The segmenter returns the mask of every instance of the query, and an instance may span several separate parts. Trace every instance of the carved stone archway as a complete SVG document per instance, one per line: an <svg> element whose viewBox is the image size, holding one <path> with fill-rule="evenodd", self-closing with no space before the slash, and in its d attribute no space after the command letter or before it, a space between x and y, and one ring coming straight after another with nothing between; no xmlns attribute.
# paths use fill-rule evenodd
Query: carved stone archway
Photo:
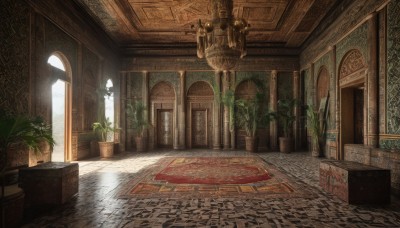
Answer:
<svg viewBox="0 0 400 228"><path fill-rule="evenodd" d="M199 81L192 84L188 90L187 95L187 114L186 121L187 119L186 130L187 134L185 138L189 148L212 148L213 116L213 107L214 93L212 88L210 84L203 81Z"/></svg>
<svg viewBox="0 0 400 228"><path fill-rule="evenodd" d="M174 137L176 136L176 129L175 125L176 121L175 98L175 91L171 84L167 82L162 81L153 86L150 93L150 102L151 106L150 111L150 120L153 127L152 127L150 131L149 142L151 148L158 148L162 147L167 148L172 148L175 141Z"/></svg>

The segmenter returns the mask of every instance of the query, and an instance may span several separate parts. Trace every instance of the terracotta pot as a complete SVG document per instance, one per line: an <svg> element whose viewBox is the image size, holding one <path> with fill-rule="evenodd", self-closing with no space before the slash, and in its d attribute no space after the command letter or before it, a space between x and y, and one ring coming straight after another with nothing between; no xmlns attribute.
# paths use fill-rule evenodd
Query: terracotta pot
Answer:
<svg viewBox="0 0 400 228"><path fill-rule="evenodd" d="M101 158L108 158L113 156L114 152L113 150L114 146L114 142L97 142L99 143L100 155Z"/></svg>
<svg viewBox="0 0 400 228"><path fill-rule="evenodd" d="M258 146L258 137L251 137L247 136L245 137L246 145L246 151L251 152L257 152Z"/></svg>
<svg viewBox="0 0 400 228"><path fill-rule="evenodd" d="M147 150L146 143L146 141L144 137L135 137L135 140L137 152L142 152Z"/></svg>
<svg viewBox="0 0 400 228"><path fill-rule="evenodd" d="M279 138L279 144L280 152L289 153L292 151L292 138L280 137Z"/></svg>

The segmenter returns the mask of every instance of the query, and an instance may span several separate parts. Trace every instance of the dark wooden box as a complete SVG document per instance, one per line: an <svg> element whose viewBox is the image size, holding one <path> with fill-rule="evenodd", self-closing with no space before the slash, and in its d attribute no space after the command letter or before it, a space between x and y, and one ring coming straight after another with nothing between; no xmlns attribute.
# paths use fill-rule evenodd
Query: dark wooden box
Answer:
<svg viewBox="0 0 400 228"><path fill-rule="evenodd" d="M42 205L59 205L64 203L67 201L78 192L79 182L79 166L75 163L53 162L50 162L27 168L20 169L19 173L20 187L25 191L25 197L26 207Z"/></svg>
<svg viewBox="0 0 400 228"><path fill-rule="evenodd" d="M390 192L391 184L390 169L383 169L358 163L347 161L322 161L320 164L320 185L324 190L334 194L335 195L346 202L352 204L385 204L390 203Z"/></svg>

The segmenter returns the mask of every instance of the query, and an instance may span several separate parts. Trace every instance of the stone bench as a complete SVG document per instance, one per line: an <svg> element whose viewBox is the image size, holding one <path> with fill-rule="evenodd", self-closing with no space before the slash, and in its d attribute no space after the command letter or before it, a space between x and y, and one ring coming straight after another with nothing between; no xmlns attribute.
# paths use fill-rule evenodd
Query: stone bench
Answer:
<svg viewBox="0 0 400 228"><path fill-rule="evenodd" d="M390 169L383 169L359 163L347 161L320 161L320 185L324 190L333 194L344 201L350 204L385 204L390 203L390 192L391 184Z"/></svg>
<svg viewBox="0 0 400 228"><path fill-rule="evenodd" d="M79 166L75 163L53 162L48 162L32 167L20 169L19 176L20 187L24 190L26 207L32 207L44 205L48 205L53 206L60 205L66 202L78 192L79 182Z"/></svg>

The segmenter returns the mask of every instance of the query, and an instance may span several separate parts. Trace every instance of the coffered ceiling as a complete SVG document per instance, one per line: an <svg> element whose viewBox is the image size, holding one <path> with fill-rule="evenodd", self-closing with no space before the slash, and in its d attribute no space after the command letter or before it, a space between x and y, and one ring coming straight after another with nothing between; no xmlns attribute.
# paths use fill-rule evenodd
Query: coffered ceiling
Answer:
<svg viewBox="0 0 400 228"><path fill-rule="evenodd" d="M204 22L211 19L210 0L76 0L80 5L106 32L120 47L142 44L194 44L196 39L195 35L197 22L200 18ZM300 47L330 10L338 5L339 0L233 0L234 4L233 13L235 17L243 18L252 25L248 37L248 43L254 46L273 47L286 47L293 48Z"/></svg>

